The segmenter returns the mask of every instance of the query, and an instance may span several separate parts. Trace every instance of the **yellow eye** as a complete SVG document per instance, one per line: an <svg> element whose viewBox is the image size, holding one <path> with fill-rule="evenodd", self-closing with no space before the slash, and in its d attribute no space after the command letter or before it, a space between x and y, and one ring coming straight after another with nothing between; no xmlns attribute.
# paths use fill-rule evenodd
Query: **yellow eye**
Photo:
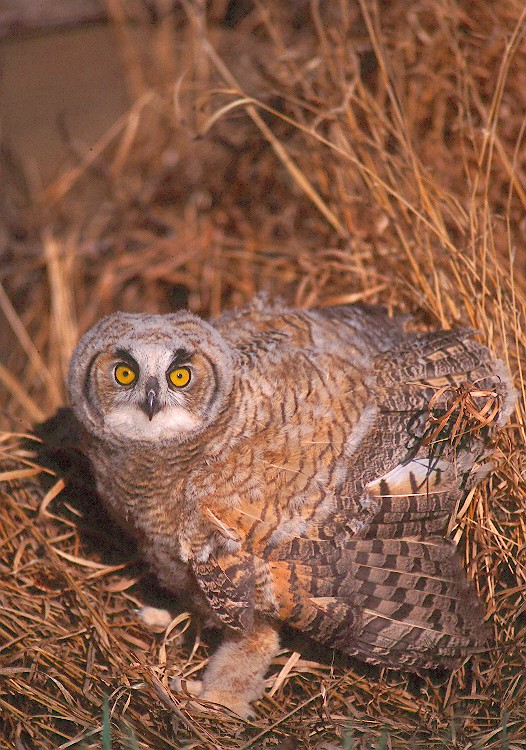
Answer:
<svg viewBox="0 0 526 750"><path fill-rule="evenodd" d="M114 372L114 376L116 381L121 385L129 385L136 380L136 374L132 368L125 364L121 363L116 366Z"/></svg>
<svg viewBox="0 0 526 750"><path fill-rule="evenodd" d="M177 387L183 387L187 385L191 379L191 370L187 367L181 367L173 370L168 373L168 377L171 384Z"/></svg>

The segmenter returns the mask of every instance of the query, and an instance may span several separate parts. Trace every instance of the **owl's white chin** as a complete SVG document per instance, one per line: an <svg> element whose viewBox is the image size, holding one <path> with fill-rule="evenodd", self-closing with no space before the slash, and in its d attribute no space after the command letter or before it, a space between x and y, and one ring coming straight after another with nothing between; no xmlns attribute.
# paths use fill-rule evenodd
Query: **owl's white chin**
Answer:
<svg viewBox="0 0 526 750"><path fill-rule="evenodd" d="M145 413L134 405L120 407L111 411L105 416L104 426L116 436L134 440L157 442L184 437L190 433L195 432L201 426L200 422L184 408L175 406L163 409L155 415L151 421Z"/></svg>

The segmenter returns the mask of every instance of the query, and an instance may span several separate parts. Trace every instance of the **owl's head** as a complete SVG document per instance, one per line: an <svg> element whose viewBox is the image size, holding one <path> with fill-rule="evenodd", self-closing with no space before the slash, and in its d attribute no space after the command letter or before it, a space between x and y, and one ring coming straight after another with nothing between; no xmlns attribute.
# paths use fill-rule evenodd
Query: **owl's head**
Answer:
<svg viewBox="0 0 526 750"><path fill-rule="evenodd" d="M76 416L88 431L111 442L135 441L150 442L184 441L197 434L213 422L225 401L232 386L234 361L231 350L217 330L191 313L184 311L168 315L155 315L116 313L101 320L84 335L75 349L70 364L68 387L71 404Z"/></svg>

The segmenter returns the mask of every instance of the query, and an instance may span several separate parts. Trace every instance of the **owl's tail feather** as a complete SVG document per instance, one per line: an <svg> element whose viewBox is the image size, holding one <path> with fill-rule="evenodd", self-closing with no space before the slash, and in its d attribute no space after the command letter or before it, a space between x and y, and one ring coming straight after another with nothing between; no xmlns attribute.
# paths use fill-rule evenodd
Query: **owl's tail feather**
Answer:
<svg viewBox="0 0 526 750"><path fill-rule="evenodd" d="M441 538L384 540L357 539L349 541L331 560L324 559L322 548L318 559L308 563L291 561L276 563L287 568L280 573L274 568L275 577L286 575L288 586L280 589L287 592L280 615L294 626L331 646L367 661L395 668L417 669L422 668L453 667L487 640L488 632L483 622L484 610L474 590L465 577L460 559L454 545Z"/></svg>
<svg viewBox="0 0 526 750"><path fill-rule="evenodd" d="M431 538L424 540L370 540L356 541L353 545L357 560L351 566L351 574L354 580L351 597L362 612L361 627L353 646L370 660L384 663L427 668L442 666L452 667L488 639L488 631L484 624L484 609L477 596L473 586L467 581L460 558L453 544L441 538Z"/></svg>

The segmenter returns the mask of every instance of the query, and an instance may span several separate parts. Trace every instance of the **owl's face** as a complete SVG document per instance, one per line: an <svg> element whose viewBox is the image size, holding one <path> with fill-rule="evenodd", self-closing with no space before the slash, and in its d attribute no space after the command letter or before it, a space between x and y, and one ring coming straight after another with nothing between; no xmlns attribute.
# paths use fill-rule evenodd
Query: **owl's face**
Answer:
<svg viewBox="0 0 526 750"><path fill-rule="evenodd" d="M190 313L183 312L172 315L136 315L117 313L104 319L86 333L77 346L71 361L69 381L70 399L76 415L88 430L111 441L163 442L176 440L183 441L198 433L212 422L224 402L232 382L232 358L229 348L216 330Z"/></svg>

